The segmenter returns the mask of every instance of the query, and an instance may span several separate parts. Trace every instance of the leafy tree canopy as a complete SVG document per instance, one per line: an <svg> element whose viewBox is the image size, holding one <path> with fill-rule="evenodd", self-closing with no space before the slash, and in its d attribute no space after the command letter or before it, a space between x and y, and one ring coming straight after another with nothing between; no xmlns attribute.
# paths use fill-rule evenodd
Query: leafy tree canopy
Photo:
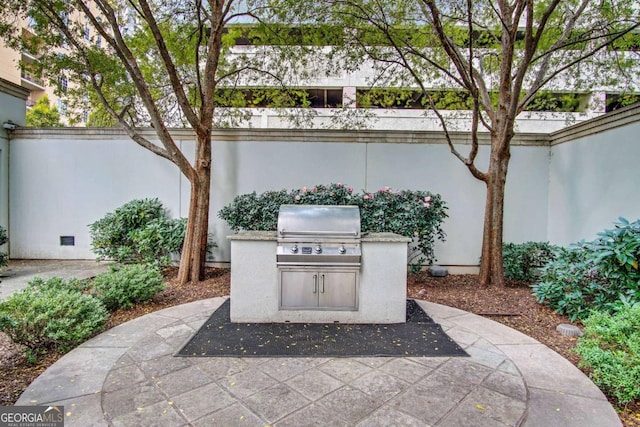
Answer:
<svg viewBox="0 0 640 427"><path fill-rule="evenodd" d="M640 63L636 52L623 49L635 49L640 22L638 0L608 0L600 2L585 0L344 0L337 1L295 0L271 0L272 20L300 24L314 23L342 28L345 34L344 43L331 49L331 59L349 71L367 73L372 88L418 88L419 95L409 92L372 92L376 102L429 105L439 118L451 151L468 169L473 176L486 184L487 193L480 275L480 284L504 284L502 253L504 198L510 155L510 143L516 131L515 120L533 102L553 110L559 102L575 102L551 96L535 98L543 89L551 93L568 88L577 93L612 88L619 92L640 86ZM437 107L463 104L471 110L471 143L466 153L455 146L449 136L447 119ZM479 145L478 134L482 130L489 132L491 141L488 166L476 163L478 153L486 148ZM469 97L456 97L454 92L442 93L443 89L456 89Z"/></svg>
<svg viewBox="0 0 640 427"><path fill-rule="evenodd" d="M64 126L60 120L60 115L56 107L51 105L47 95L42 95L36 102L34 106L27 110L26 115L26 126L37 127L59 127Z"/></svg>

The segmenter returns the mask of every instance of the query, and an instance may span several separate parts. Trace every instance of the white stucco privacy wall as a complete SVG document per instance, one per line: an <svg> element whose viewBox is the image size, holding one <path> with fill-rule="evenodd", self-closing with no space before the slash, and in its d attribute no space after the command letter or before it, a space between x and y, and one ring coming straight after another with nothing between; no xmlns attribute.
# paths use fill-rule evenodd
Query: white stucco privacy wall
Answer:
<svg viewBox="0 0 640 427"><path fill-rule="evenodd" d="M91 259L96 257L90 251L88 225L133 198L159 198L174 216L181 216L180 178L177 168L148 151L121 137L113 140L113 134L105 136L97 130L77 132L71 129L48 132L27 131L31 137L12 140L10 180L11 191L10 222L12 236L10 248L11 258ZM60 236L75 236L75 246L61 246Z"/></svg>
<svg viewBox="0 0 640 427"><path fill-rule="evenodd" d="M608 228L612 228L619 217L624 217L630 221L640 219L640 106L635 105L553 134L550 139L552 144L549 179L550 185L548 210L549 242L565 245L582 240L593 240L598 232Z"/></svg>
<svg viewBox="0 0 640 427"><path fill-rule="evenodd" d="M429 190L441 194L449 207L449 216L444 225L448 240L437 245L436 254L440 264L470 266L477 265L480 252L485 191L483 184L473 179L467 169L452 155L439 132L383 131L350 132L321 130L313 131L281 130L219 130L214 134L210 228L218 245L212 259L223 263L230 261L230 249L226 236L230 233L225 223L217 217L217 212L237 195L253 191L259 192L341 182L358 190L375 191L384 186L400 189ZM118 130L92 129L23 129L16 133L11 152L11 201L12 258L92 259L87 225L133 198L158 197L174 216L187 216L190 187L174 165L139 147ZM549 165L549 146L545 135L520 134L514 141L507 191L505 219L505 240L517 242L546 239ZM193 134L188 130L178 130L173 133L188 152L192 152ZM468 134L461 133L454 136L460 150L467 150ZM75 236L75 246L60 246L60 236ZM481 163L486 163L487 141L483 136L480 157ZM153 131L147 130L146 135L153 138Z"/></svg>
<svg viewBox="0 0 640 427"><path fill-rule="evenodd" d="M4 79L0 78L0 225L8 230L9 222L9 149L10 145L11 131L4 127L4 123L12 123L22 127L25 123L26 101L29 94L28 90Z"/></svg>

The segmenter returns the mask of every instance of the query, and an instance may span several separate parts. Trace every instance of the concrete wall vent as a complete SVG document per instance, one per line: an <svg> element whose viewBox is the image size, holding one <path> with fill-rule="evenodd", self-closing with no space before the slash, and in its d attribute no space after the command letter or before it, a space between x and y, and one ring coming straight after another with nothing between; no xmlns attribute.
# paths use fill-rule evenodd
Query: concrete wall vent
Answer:
<svg viewBox="0 0 640 427"><path fill-rule="evenodd" d="M75 246L75 236L60 236L60 246Z"/></svg>

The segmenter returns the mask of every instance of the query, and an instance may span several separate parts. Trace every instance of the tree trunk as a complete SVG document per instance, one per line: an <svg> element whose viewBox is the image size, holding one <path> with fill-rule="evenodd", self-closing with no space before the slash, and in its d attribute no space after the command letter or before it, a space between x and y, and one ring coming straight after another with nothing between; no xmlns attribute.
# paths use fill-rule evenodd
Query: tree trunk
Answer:
<svg viewBox="0 0 640 427"><path fill-rule="evenodd" d="M503 254L502 255L503 235L504 198L506 179L510 154L509 150L492 148L490 162L486 184L487 189L482 250L482 257L480 269L480 285L485 286L491 285L498 286L504 286ZM504 145L492 143L492 147L498 147Z"/></svg>
<svg viewBox="0 0 640 427"><path fill-rule="evenodd" d="M189 212L185 237L178 275L178 284L184 284L190 281L198 282L204 279L208 234L209 209L210 205L211 163L211 141L209 137L198 138L194 177L190 180L191 186Z"/></svg>

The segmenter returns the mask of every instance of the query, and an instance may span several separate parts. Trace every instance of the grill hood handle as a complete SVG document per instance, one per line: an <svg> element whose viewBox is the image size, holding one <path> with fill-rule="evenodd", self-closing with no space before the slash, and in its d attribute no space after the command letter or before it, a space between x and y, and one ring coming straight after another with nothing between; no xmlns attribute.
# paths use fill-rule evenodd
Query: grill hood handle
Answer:
<svg viewBox="0 0 640 427"><path fill-rule="evenodd" d="M286 231L285 229L281 229L278 233L282 236L288 235L313 235L336 236L358 236L358 231L303 231L305 230L297 231Z"/></svg>

